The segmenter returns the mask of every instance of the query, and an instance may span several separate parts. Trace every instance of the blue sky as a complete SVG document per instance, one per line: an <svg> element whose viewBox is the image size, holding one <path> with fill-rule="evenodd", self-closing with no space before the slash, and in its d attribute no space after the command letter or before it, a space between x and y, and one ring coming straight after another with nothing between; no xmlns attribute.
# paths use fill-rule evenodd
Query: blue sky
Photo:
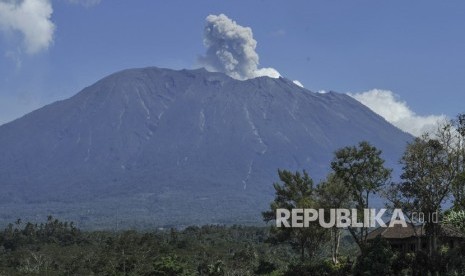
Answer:
<svg viewBox="0 0 465 276"><path fill-rule="evenodd" d="M314 1L240 0L230 1L204 0L198 1L108 0L0 0L0 125L48 103L69 97L108 74L127 68L153 66L178 69L199 67L198 59L206 50L202 40L207 15L223 13L240 25L250 27L258 44L256 50L260 58L260 67L273 67L285 77L298 80L312 91L330 90L355 94L379 89L377 94L359 96L359 100L375 109L380 105L394 112L416 112L408 116L446 115L450 117L464 111L465 93L465 1ZM17 9L30 1L30 13L19 13ZM52 24L51 28L38 28L43 21ZM382 105L384 100L391 101Z"/></svg>

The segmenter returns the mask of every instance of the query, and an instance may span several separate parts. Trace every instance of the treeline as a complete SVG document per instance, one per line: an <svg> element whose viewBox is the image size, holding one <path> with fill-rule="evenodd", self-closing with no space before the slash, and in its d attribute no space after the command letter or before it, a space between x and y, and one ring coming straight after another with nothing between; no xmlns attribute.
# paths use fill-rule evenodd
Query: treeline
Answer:
<svg viewBox="0 0 465 276"><path fill-rule="evenodd" d="M365 248L365 254L361 255L356 243L347 231L342 231L340 243L341 248L337 264L332 263L331 242L323 239L315 250L311 260L301 261L300 256L292 245L285 243L276 243L268 227L221 226L217 225L193 226L181 230L171 229L146 232L130 231L113 232L107 231L81 231L69 223L48 217L47 221L40 224L24 223L19 220L11 224L0 232L0 276L27 275L155 275L180 275L257 275L290 276L306 275L313 276L332 275L336 276L355 275L409 275L405 268L428 267L430 259L425 255L404 254L392 249L384 240L377 240ZM441 256L434 260L436 266L460 268L464 267L465 246L454 250L441 252ZM439 275L464 275L456 269L454 273L442 273Z"/></svg>
<svg viewBox="0 0 465 276"><path fill-rule="evenodd" d="M129 231L116 232L102 231L81 231L68 222L63 222L49 216L47 221L40 224L18 221L12 223L0 232L0 275L115 275L241 275L294 275L291 270L299 266L298 256L289 245L274 245L269 242L269 227L222 226L210 225L200 227L192 226L182 230L170 229L147 232ZM344 253L347 257L357 253L350 236L344 236L343 241L344 247L355 251ZM322 247L318 254L323 266L329 255L328 249Z"/></svg>

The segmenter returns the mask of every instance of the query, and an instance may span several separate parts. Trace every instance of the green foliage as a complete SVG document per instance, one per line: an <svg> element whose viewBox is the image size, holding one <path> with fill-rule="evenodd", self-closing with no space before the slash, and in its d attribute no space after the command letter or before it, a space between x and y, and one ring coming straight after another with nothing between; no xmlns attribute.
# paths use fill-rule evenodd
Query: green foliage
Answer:
<svg viewBox="0 0 465 276"><path fill-rule="evenodd" d="M352 202L351 193L350 187L346 184L344 180L333 173L330 173L325 180L320 183L317 188L318 200L322 208L328 209L331 208L349 208Z"/></svg>
<svg viewBox="0 0 465 276"><path fill-rule="evenodd" d="M449 136L452 136L455 142L453 149L455 150L452 153L455 155L454 162L456 166L457 173L456 177L453 181L451 191L453 196L454 210L461 210L465 209L465 115L463 112L462 114L458 114L456 120L452 121L449 126L446 130L449 132Z"/></svg>
<svg viewBox="0 0 465 276"><path fill-rule="evenodd" d="M459 247L448 250L445 254L446 263L447 271L444 275L465 275L465 243L462 243Z"/></svg>
<svg viewBox="0 0 465 276"><path fill-rule="evenodd" d="M378 192L386 183L389 180L392 170L384 167L384 161L381 157L381 151L364 140L356 146L342 148L335 152L335 157L333 162L331 162L331 167L337 176L349 185L349 191L356 205L357 209L367 208L370 194Z"/></svg>
<svg viewBox="0 0 465 276"><path fill-rule="evenodd" d="M146 275L149 276L179 276L184 274L186 270L186 269L183 263L175 256L165 256L158 259L160 260L155 261L153 271Z"/></svg>
<svg viewBox="0 0 465 276"><path fill-rule="evenodd" d="M429 275L430 272L433 275L464 275L465 269L465 244L451 250L450 248L444 247L431 255L424 251L418 251L415 253L410 252L406 253L399 251L392 250L386 240L378 238L371 243L363 254L358 257L353 271L353 275Z"/></svg>
<svg viewBox="0 0 465 276"><path fill-rule="evenodd" d="M19 220L16 221L15 225L9 224L4 230L1 236L0 240L6 250L14 250L20 247L27 247L31 246L35 243L57 244L63 246L84 242L79 229L75 228L73 223L62 222L49 216L46 223L37 224L33 224L29 222L24 224Z"/></svg>
<svg viewBox="0 0 465 276"><path fill-rule="evenodd" d="M456 151L462 147L461 143L456 144L458 137L454 136L455 131L450 124L444 126L433 135L425 134L421 137L416 138L413 142L409 143L402 157L401 162L403 166L403 172L401 178L403 183L393 184L386 194L388 199L392 204L392 208L401 208L410 219L414 213L422 213L426 217L436 217L443 218L442 207L453 193L454 182L456 184L462 161ZM423 267L431 267L430 273L437 270L428 264L440 262L433 262L433 259L438 259L442 256L438 250L441 231L441 224L426 220L424 224L425 238L428 244L428 257ZM452 216L447 219L454 223L459 223L460 217L453 212ZM421 256L417 256L420 263L422 261ZM418 223L418 221L410 221L413 223Z"/></svg>
<svg viewBox="0 0 465 276"><path fill-rule="evenodd" d="M340 276L351 275L351 264L343 260L339 263L335 264L330 260L325 260L323 261L314 262L306 263L300 263L290 264L288 268L284 273L283 276Z"/></svg>
<svg viewBox="0 0 465 276"><path fill-rule="evenodd" d="M329 210L332 209L344 208L347 209L352 206L352 200L350 194L349 186L342 179L338 177L333 173L328 175L326 180L322 182L318 185L317 190L318 201L320 206L325 209L325 217L329 215ZM330 229L330 242L331 252L333 264L338 264L339 251L341 234L341 229L335 226Z"/></svg>
<svg viewBox="0 0 465 276"><path fill-rule="evenodd" d="M257 275L262 275L269 274L276 270L277 268L277 266L269 261L261 260L260 259L258 267L255 269L254 273Z"/></svg>
<svg viewBox="0 0 465 276"><path fill-rule="evenodd" d="M262 213L263 217L266 222L272 221L276 219L276 210L282 208L290 211L297 208L303 209L308 208L318 209L318 201L316 191L313 185L313 181L305 170L302 175L298 172L294 173L285 170L277 172L282 183L274 183L275 193L275 199L270 205L270 210ZM313 258L321 246L328 236L328 231L320 226L317 221L309 223L308 227L301 228L283 227L272 227L271 229L269 241L273 243L288 243L299 252L301 261L304 261L305 257ZM290 218L292 221L292 214Z"/></svg>
<svg viewBox="0 0 465 276"><path fill-rule="evenodd" d="M395 261L396 257L395 253L392 250L386 240L382 239L375 239L358 258L356 264L354 268L354 275L395 275L392 267Z"/></svg>
<svg viewBox="0 0 465 276"><path fill-rule="evenodd" d="M456 172L452 163L452 157L449 155L448 148L444 141L428 138L430 137L426 135L421 138L416 138L415 141L408 145L401 161L403 165L403 172L401 176L403 182L400 188L403 195L413 197L415 205L411 206L417 211L422 211L428 214L440 210L442 204L449 194L452 182Z"/></svg>
<svg viewBox="0 0 465 276"><path fill-rule="evenodd" d="M443 222L449 224L465 233L465 211L463 210L458 211L450 210L444 217Z"/></svg>
<svg viewBox="0 0 465 276"><path fill-rule="evenodd" d="M159 230L148 232L129 231L115 232L98 231L90 232L82 232L71 223L63 222L50 217L45 223L35 224L18 222L10 225L0 232L0 275L129 275L133 276L146 275L254 275L254 271L264 271L268 269L261 260L265 260L274 265L272 273L285 269L287 261L296 257L290 247L285 245L271 246L265 241L269 234L269 228L257 227L208 225L200 227L193 226L182 229Z"/></svg>
<svg viewBox="0 0 465 276"><path fill-rule="evenodd" d="M307 172L304 171L302 175L300 172L293 173L286 170L278 170L278 173L281 183L274 183L275 195L276 193L275 199L271 204L271 210L263 213L265 221L274 220L276 209L281 208L289 209L298 208L304 208L312 206L315 204L314 197L315 194L313 181L310 177Z"/></svg>
<svg viewBox="0 0 465 276"><path fill-rule="evenodd" d="M343 148L336 151L334 159L331 163L331 167L337 177L348 185L348 191L355 207L358 211L358 215L362 217L363 210L369 207L369 200L373 194L378 193L385 185L390 178L392 170L384 167L384 161L381 156L381 151L366 141L362 141L357 145ZM362 251L363 251L367 243L368 227L353 228L349 227L350 232Z"/></svg>

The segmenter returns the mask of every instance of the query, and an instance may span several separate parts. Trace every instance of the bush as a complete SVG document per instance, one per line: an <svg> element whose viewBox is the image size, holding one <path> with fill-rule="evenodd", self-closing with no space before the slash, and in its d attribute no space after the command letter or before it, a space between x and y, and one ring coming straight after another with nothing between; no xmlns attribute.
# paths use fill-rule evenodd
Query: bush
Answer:
<svg viewBox="0 0 465 276"><path fill-rule="evenodd" d="M261 275L268 274L276 270L277 269L276 265L270 262L264 260L260 260L259 263L258 267L255 269L254 273L257 275Z"/></svg>
<svg viewBox="0 0 465 276"><path fill-rule="evenodd" d="M293 264L289 265L288 269L284 274L284 276L340 276L351 275L351 265L343 260L338 264L334 265L332 261L328 259L329 260L322 260L318 262L314 262L306 264L299 263L297 264Z"/></svg>
<svg viewBox="0 0 465 276"><path fill-rule="evenodd" d="M393 265L396 259L396 256L393 250L391 249L389 244L383 239L378 238L372 242L357 259L356 264L353 271L354 275L395 275L393 269Z"/></svg>
<svg viewBox="0 0 465 276"><path fill-rule="evenodd" d="M154 268L153 272L149 273L150 274L146 276L176 276L183 275L185 272L185 267L176 256L170 256L166 257L163 257L159 260L154 263Z"/></svg>

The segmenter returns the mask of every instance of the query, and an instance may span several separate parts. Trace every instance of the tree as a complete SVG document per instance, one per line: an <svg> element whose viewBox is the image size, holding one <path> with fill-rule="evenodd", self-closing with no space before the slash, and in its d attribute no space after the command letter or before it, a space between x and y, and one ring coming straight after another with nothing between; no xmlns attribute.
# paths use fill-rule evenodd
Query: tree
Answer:
<svg viewBox="0 0 465 276"><path fill-rule="evenodd" d="M459 115L457 119L441 125L434 133L426 133L409 143L402 157L403 172L401 176L401 182L392 185L386 194L392 208L401 208L409 216L410 223L415 224L421 223L428 243L428 252L418 252L418 260L423 260L421 256L425 257L424 264L436 264L437 257L442 255L438 253L438 240L441 230L442 207L449 197L453 196L454 209L459 210L465 206L464 167L465 152L464 148L465 126L465 115ZM444 218L444 222L455 223L462 217L457 215ZM429 265L425 267L431 273L438 273L437 266ZM411 215L416 214L424 214L425 221L416 219ZM416 232L418 243L416 248L421 248L421 236ZM455 214L453 210L451 214Z"/></svg>
<svg viewBox="0 0 465 276"><path fill-rule="evenodd" d="M275 195L275 199L270 205L270 210L262 213L263 217L266 222L272 221L276 219L276 210L280 208L290 210L299 208L310 208L317 209L316 193L313 185L313 181L305 170L302 175L298 172L294 173L284 170L279 170L278 174L282 184L278 183L274 183ZM285 242L289 242L294 248L299 250L301 261L305 260L306 253L311 258L314 256L317 250L326 239L327 235L326 229L321 227L317 222L310 222L309 227L300 228L272 227L270 233L271 234L270 241L276 243Z"/></svg>
<svg viewBox="0 0 465 276"><path fill-rule="evenodd" d="M456 177L452 184L451 191L453 198L453 206L456 211L465 209L465 114L459 114L455 120L453 120L443 128L443 135L451 137L453 141L453 146L450 153L456 157L452 158L452 159L456 167L457 173Z"/></svg>
<svg viewBox="0 0 465 276"><path fill-rule="evenodd" d="M327 179L319 184L317 190L318 200L321 207L325 209L325 213L328 213L329 209L348 208L351 206L351 198L348 187L341 178L337 177L333 172L327 176ZM339 250L341 233L341 229L335 226L330 229L330 241L332 257L332 260L334 264L338 263Z"/></svg>
<svg viewBox="0 0 465 276"><path fill-rule="evenodd" d="M408 144L407 148L402 158L403 172L401 176L402 182L397 189L400 198L409 199L410 204L403 208L410 208L409 212L421 212L428 218L436 217L441 215L441 207L450 194L452 186L455 180L458 171L455 162L455 157L451 138L443 132L437 137L440 139L433 139L427 134L415 139L412 143ZM431 220L425 220L425 233L428 239L429 251L430 256L437 251L438 246L437 240L440 230L440 225Z"/></svg>
<svg viewBox="0 0 465 276"><path fill-rule="evenodd" d="M381 157L381 151L366 141L362 141L356 146L345 147L336 151L334 159L330 165L336 176L346 183L349 193L357 211L358 216L364 215L364 209L369 208L369 200L371 196L379 192L389 180L392 170L384 167L384 161ZM363 253L366 246L368 233L368 226L364 226L359 228L348 227L349 231Z"/></svg>
<svg viewBox="0 0 465 276"><path fill-rule="evenodd" d="M154 262L154 267L153 271L149 273L149 275L158 276L174 276L185 275L186 273L186 269L184 263L181 262L177 256L165 256Z"/></svg>

